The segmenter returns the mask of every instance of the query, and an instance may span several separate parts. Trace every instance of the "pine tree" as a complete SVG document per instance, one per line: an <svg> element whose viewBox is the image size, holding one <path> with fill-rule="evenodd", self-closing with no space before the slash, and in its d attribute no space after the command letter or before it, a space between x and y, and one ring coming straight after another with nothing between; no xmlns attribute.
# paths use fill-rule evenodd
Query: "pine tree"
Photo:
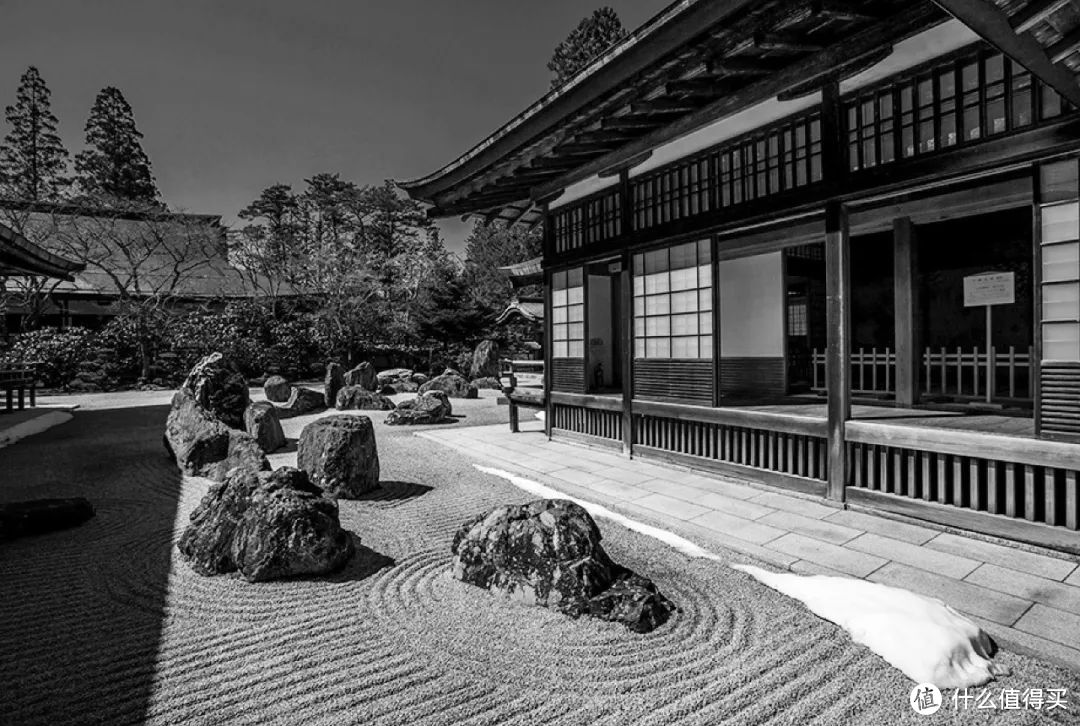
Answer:
<svg viewBox="0 0 1080 726"><path fill-rule="evenodd" d="M5 108L5 117L10 129L0 147L0 182L4 196L31 201L54 200L61 196L71 182L66 176L68 154L57 132L58 121L50 107L50 91L36 68L31 65L21 77L14 104Z"/></svg>
<svg viewBox="0 0 1080 726"><path fill-rule="evenodd" d="M85 128L87 148L75 157L75 166L79 188L84 194L104 203L119 204L139 204L160 205L159 192L151 172L149 160L140 143L142 135L136 127L132 109L120 91L113 87L107 87L99 93L91 110Z"/></svg>
<svg viewBox="0 0 1080 726"><path fill-rule="evenodd" d="M547 66L553 74L551 87L556 88L564 84L615 43L623 39L627 34L616 12L612 8L604 6L593 12L591 16L584 18L579 24L555 49L552 57Z"/></svg>

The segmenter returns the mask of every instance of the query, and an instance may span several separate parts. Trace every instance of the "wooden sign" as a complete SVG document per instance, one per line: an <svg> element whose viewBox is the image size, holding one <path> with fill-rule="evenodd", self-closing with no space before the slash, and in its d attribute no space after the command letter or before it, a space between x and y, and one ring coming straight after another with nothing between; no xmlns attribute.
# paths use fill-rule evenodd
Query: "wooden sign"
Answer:
<svg viewBox="0 0 1080 726"><path fill-rule="evenodd" d="M993 272L963 277L964 307L1010 304L1015 303L1015 272Z"/></svg>

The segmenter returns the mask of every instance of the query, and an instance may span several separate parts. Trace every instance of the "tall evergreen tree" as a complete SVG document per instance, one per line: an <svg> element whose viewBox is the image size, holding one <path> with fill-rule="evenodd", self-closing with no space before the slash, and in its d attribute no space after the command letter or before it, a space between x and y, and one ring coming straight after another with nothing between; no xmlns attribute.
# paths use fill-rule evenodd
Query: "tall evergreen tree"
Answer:
<svg viewBox="0 0 1080 726"><path fill-rule="evenodd" d="M553 74L551 87L556 88L564 84L611 46L624 38L627 34L617 14L612 8L605 6L593 12L591 16L584 18L579 24L555 49L552 57L547 66Z"/></svg>
<svg viewBox="0 0 1080 726"><path fill-rule="evenodd" d="M100 201L123 204L139 204L158 205L160 195L150 169L150 162L140 143L142 135L136 127L132 109L120 91L113 87L107 87L98 94L85 127L87 148L75 157L75 166L79 188L83 193Z"/></svg>
<svg viewBox="0 0 1080 726"><path fill-rule="evenodd" d="M21 77L14 104L5 108L5 117L10 129L0 145L0 182L4 196L33 201L54 200L61 196L71 181L66 176L68 154L57 132L58 120L51 110L50 91L36 68L31 65Z"/></svg>

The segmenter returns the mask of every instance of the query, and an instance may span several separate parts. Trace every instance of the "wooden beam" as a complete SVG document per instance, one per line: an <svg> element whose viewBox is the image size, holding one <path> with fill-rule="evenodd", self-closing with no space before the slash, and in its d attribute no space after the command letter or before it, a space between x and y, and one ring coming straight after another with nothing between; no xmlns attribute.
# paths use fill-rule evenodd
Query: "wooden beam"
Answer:
<svg viewBox="0 0 1080 726"><path fill-rule="evenodd" d="M1048 48L1047 53L1051 61L1056 64L1064 60L1075 52L1080 48L1080 27L1078 27Z"/></svg>
<svg viewBox="0 0 1080 726"><path fill-rule="evenodd" d="M818 52L824 48L819 44L802 36L792 33L759 33L754 36L754 46L760 50L765 51L806 52Z"/></svg>
<svg viewBox="0 0 1080 726"><path fill-rule="evenodd" d="M652 151L650 150L622 162L612 167L600 171L596 174L602 178L606 178L619 175L648 160L652 155ZM629 231L630 226L624 228ZM628 195L625 199L629 199Z"/></svg>
<svg viewBox="0 0 1080 726"><path fill-rule="evenodd" d="M731 94L706 104L665 126L627 143L618 149L579 166L567 174L537 189L533 198L543 195L548 188L564 187L624 160L727 117L757 103L774 98L785 90L808 80L826 76L845 61L861 57L898 37L919 30L940 19L935 9L930 3L916 3L880 23L865 29L845 40L807 58L796 61L769 77L748 85Z"/></svg>
<svg viewBox="0 0 1080 726"><path fill-rule="evenodd" d="M1071 0L1033 0L1022 9L1010 17L1010 24L1017 33L1026 32L1039 23L1047 19L1055 12L1071 4Z"/></svg>
<svg viewBox="0 0 1080 726"><path fill-rule="evenodd" d="M826 267L826 304L827 338L826 360L828 443L828 497L843 502L846 494L847 470L846 444L844 432L846 423L851 417L850 368L850 251L847 213L841 201L833 200L826 204L826 226L825 245Z"/></svg>
<svg viewBox="0 0 1080 726"><path fill-rule="evenodd" d="M835 20L848 21L866 21L879 19L878 15L869 11L863 6L857 6L853 3L842 0L815 0L812 4L812 11L814 15Z"/></svg>
<svg viewBox="0 0 1080 726"><path fill-rule="evenodd" d="M766 63L748 59L725 58L707 61L708 72L712 75L721 77L756 76L765 76L777 71L777 66L773 63Z"/></svg>
<svg viewBox="0 0 1080 726"><path fill-rule="evenodd" d="M579 143L572 142L562 144L554 149L556 153L566 155L583 155L599 153L608 151L612 148L610 143L593 142L587 142Z"/></svg>
<svg viewBox="0 0 1080 726"><path fill-rule="evenodd" d="M686 99L658 98L656 99L634 102L630 103L630 108L631 112L637 114L658 113L662 114L681 113L689 112L697 109L700 105Z"/></svg>
<svg viewBox="0 0 1080 726"><path fill-rule="evenodd" d="M895 402L898 407L912 408L919 399L920 368L922 347L921 338L921 310L919 302L919 282L916 229L908 216L894 219L893 228L894 293L894 321L896 360L896 391Z"/></svg>
<svg viewBox="0 0 1080 726"><path fill-rule="evenodd" d="M712 98L730 93L732 89L730 82L724 77L718 76L699 76L694 78L671 81L665 85L665 93L669 95L675 95Z"/></svg>
<svg viewBox="0 0 1080 726"><path fill-rule="evenodd" d="M859 58L855 58L845 62L834 69L833 77L838 80L843 80L854 76L872 67L892 54L893 47L887 44L870 52ZM777 95L777 99L781 101L790 101L818 92L820 85L820 79L816 79L797 85Z"/></svg>
<svg viewBox="0 0 1080 726"><path fill-rule="evenodd" d="M645 129L652 129L663 122L655 117L635 116L618 116L604 119L601 123L601 128L615 130L626 130L637 131Z"/></svg>
<svg viewBox="0 0 1080 726"><path fill-rule="evenodd" d="M587 131L577 134L574 138L574 143L597 144L604 144L609 145L622 143L637 136L640 132L640 128L637 133L631 130L624 129L622 130L603 130Z"/></svg>
<svg viewBox="0 0 1080 726"><path fill-rule="evenodd" d="M991 3L984 0L934 0L938 5L970 28L999 50L1014 60L1056 91L1075 106L1080 106L1080 87L1071 71L1055 64L1034 37L1029 33L1017 35L1005 14Z"/></svg>
<svg viewBox="0 0 1080 726"><path fill-rule="evenodd" d="M571 159L556 157L538 157L531 162L529 169L547 169L558 170L571 168L580 163L580 161Z"/></svg>

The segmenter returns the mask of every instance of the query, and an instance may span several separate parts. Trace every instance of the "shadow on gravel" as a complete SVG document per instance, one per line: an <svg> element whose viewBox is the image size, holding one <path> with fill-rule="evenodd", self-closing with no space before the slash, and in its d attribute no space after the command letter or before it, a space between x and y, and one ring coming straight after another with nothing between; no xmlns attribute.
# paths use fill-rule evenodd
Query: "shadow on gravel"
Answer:
<svg viewBox="0 0 1080 726"><path fill-rule="evenodd" d="M409 500L417 498L432 490L431 486L410 482L389 480L380 482L380 488L366 493L354 499L354 501L372 501L377 502L382 501L393 502Z"/></svg>
<svg viewBox="0 0 1080 726"><path fill-rule="evenodd" d="M162 448L161 437L168 405L77 411L74 420L2 450L1 501L12 501L46 497L87 497L97 516L75 528L0 544L0 637L0 723L37 724L140 723L145 720L154 685L155 667L165 614L171 558L172 533L181 490L179 473Z"/></svg>
<svg viewBox="0 0 1080 726"><path fill-rule="evenodd" d="M392 558L376 551L362 544L359 537L353 533L353 540L356 550L355 554L343 568L323 578L327 581L336 582L360 581L368 578L382 570L396 565L396 561Z"/></svg>

